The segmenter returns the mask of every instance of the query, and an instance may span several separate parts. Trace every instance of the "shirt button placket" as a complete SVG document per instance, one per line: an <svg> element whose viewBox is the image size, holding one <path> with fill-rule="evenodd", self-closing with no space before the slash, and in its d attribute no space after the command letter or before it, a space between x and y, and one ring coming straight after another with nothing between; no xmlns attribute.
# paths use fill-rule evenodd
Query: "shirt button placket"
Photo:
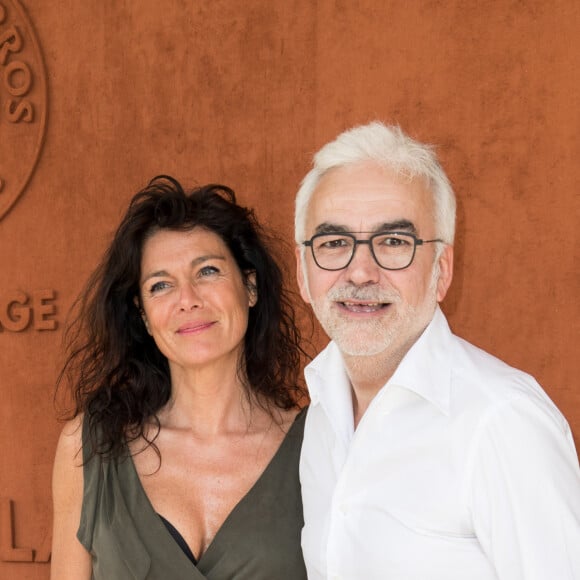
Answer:
<svg viewBox="0 0 580 580"><path fill-rule="evenodd" d="M327 553L327 578L330 580L339 580L342 576L341 547L343 543L341 540L348 510L348 503L344 498L342 476L336 485L331 504L331 514L329 526Z"/></svg>

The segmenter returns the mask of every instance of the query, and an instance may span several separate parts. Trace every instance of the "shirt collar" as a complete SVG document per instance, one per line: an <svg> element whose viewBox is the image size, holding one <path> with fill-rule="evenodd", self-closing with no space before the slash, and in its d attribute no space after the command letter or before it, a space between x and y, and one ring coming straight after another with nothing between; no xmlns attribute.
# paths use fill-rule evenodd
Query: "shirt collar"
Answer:
<svg viewBox="0 0 580 580"><path fill-rule="evenodd" d="M432 404L446 415L450 414L452 335L445 316L437 305L432 321L407 353L391 378L383 388L393 385L412 391ZM312 406L322 404L328 417L336 419L335 428L348 438L352 436L353 430L351 388L340 351L333 341L304 369Z"/></svg>
<svg viewBox="0 0 580 580"><path fill-rule="evenodd" d="M443 413L449 416L451 409L450 397L451 393L451 375L452 335L447 320L438 305L430 323L402 360L395 372L384 388L390 385L396 385L412 391L438 408Z"/></svg>
<svg viewBox="0 0 580 580"><path fill-rule="evenodd" d="M340 435L345 443L349 442L354 432L354 425L351 390L350 382L344 364L341 353L335 343L331 341L323 351L306 367L304 371L310 397L310 406L321 405L324 409L325 413L333 425L334 431Z"/></svg>

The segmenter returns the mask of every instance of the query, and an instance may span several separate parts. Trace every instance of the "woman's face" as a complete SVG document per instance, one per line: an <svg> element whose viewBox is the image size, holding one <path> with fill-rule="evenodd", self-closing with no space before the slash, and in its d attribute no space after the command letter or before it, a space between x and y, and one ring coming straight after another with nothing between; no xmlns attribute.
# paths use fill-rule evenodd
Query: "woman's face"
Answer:
<svg viewBox="0 0 580 580"><path fill-rule="evenodd" d="M168 359L172 375L178 370L198 369L210 365L231 365L236 368L243 349L243 341L247 326L249 308L257 302L254 274L249 274L245 280L224 241L216 233L197 227L190 231L159 230L144 243L141 264L140 293L144 321L158 348Z"/></svg>

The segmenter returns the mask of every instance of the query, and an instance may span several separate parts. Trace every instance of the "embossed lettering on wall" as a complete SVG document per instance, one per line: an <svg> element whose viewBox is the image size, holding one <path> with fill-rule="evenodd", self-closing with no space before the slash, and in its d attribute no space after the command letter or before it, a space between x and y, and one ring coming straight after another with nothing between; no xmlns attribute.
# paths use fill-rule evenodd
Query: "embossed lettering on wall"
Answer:
<svg viewBox="0 0 580 580"><path fill-rule="evenodd" d="M18 290L10 293L6 292L0 292L0 332L20 332L30 329L41 331L55 331L58 327L58 322L55 317L57 313L56 300L57 292L53 289L43 289L29 292Z"/></svg>
<svg viewBox="0 0 580 580"><path fill-rule="evenodd" d="M41 545L36 549L25 547L18 547L14 546L15 526L14 502L7 498L0 498L0 561L9 562L34 562L45 563L49 562L51 553L51 534L48 530Z"/></svg>
<svg viewBox="0 0 580 580"><path fill-rule="evenodd" d="M47 101L46 76L39 44L30 21L23 7L17 0L0 0L0 220L4 217L23 192L31 177L38 161L45 134Z"/></svg>

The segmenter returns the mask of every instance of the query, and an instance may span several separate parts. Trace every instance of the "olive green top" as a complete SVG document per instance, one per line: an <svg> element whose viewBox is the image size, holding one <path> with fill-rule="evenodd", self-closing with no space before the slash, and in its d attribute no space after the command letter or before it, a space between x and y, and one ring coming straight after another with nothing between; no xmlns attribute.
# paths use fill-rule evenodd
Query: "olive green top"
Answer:
<svg viewBox="0 0 580 580"><path fill-rule="evenodd" d="M83 428L84 492L80 525L77 536L84 547L92 554L93 580L176 580L180 579L209 580L307 580L300 544L300 538L303 522L298 467L306 413L304 409L297 417L276 453L256 483L233 509L196 565L191 562L171 535L153 508L143 489L131 457L118 460L104 461L98 456L89 459L86 432Z"/></svg>

